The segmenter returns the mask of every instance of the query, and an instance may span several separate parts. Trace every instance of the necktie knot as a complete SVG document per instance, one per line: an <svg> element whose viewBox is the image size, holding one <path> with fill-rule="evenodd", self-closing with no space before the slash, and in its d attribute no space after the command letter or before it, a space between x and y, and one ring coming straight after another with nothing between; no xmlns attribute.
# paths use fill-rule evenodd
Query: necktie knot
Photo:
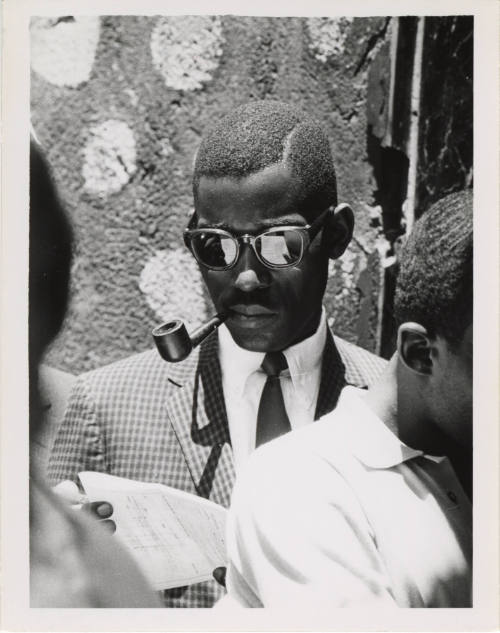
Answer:
<svg viewBox="0 0 500 633"><path fill-rule="evenodd" d="M266 375L270 377L277 378L281 372L287 368L288 366L285 356L282 352L268 352L265 356L261 366Z"/></svg>

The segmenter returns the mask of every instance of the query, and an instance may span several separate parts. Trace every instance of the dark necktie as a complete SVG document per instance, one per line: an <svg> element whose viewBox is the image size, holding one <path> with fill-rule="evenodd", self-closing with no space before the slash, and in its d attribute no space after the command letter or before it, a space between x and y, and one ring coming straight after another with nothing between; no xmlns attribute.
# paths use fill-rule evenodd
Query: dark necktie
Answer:
<svg viewBox="0 0 500 633"><path fill-rule="evenodd" d="M279 376L282 371L287 368L287 362L284 355L280 352L274 352L266 354L261 366L263 370L267 375L267 379L262 392L257 417L256 446L263 444L291 430L290 422L286 412Z"/></svg>

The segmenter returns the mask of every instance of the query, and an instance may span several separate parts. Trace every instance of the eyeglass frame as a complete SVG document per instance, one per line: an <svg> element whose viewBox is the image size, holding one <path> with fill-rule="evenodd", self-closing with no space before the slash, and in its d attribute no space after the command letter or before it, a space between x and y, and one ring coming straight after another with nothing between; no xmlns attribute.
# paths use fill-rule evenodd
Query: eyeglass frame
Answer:
<svg viewBox="0 0 500 633"><path fill-rule="evenodd" d="M235 236L227 230L213 227L201 228L190 228L196 219L196 210L192 216L187 227L183 232L184 243L198 263L208 269L217 272L223 272L231 269L236 265L240 257L240 243L250 245L255 256L261 264L270 269L279 269L290 268L300 264L307 250L322 228L328 213L334 211L334 205L330 205L309 225L279 225L268 228L255 235L252 235L247 233L239 236ZM255 246L255 241L265 234L284 230L294 230L300 232L302 246L300 256L296 262L284 264L277 264L273 265L266 262L259 254ZM191 237L198 233L203 233L209 231L215 234L229 236L236 244L236 253L233 262L227 266L223 267L213 267L206 264L199 259L191 245ZM306 244L304 238L308 238Z"/></svg>

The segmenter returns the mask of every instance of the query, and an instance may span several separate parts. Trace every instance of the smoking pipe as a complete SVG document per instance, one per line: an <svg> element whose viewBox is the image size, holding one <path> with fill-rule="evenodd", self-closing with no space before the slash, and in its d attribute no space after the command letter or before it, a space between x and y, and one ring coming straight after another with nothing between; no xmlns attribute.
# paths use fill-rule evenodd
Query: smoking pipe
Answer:
<svg viewBox="0 0 500 633"><path fill-rule="evenodd" d="M203 341L222 324L228 315L224 312L215 315L207 322L194 331L190 337L182 320L176 319L167 322L153 329L152 334L159 353L164 360L170 362L178 362L184 360L191 352L191 351Z"/></svg>

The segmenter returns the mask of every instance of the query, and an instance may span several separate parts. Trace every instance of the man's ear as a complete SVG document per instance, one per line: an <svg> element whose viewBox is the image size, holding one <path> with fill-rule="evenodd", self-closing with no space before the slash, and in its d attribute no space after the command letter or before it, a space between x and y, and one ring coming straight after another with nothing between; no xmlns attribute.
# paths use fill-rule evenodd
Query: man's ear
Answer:
<svg viewBox="0 0 500 633"><path fill-rule="evenodd" d="M352 238L354 226L354 215L350 206L345 203L340 203L334 210L328 219L325 233L326 243L328 254L331 259L336 259L342 255L346 249Z"/></svg>
<svg viewBox="0 0 500 633"><path fill-rule="evenodd" d="M419 374L428 375L432 374L433 364L433 342L425 327L417 323L409 322L401 324L398 330L397 348L400 359L408 369Z"/></svg>

